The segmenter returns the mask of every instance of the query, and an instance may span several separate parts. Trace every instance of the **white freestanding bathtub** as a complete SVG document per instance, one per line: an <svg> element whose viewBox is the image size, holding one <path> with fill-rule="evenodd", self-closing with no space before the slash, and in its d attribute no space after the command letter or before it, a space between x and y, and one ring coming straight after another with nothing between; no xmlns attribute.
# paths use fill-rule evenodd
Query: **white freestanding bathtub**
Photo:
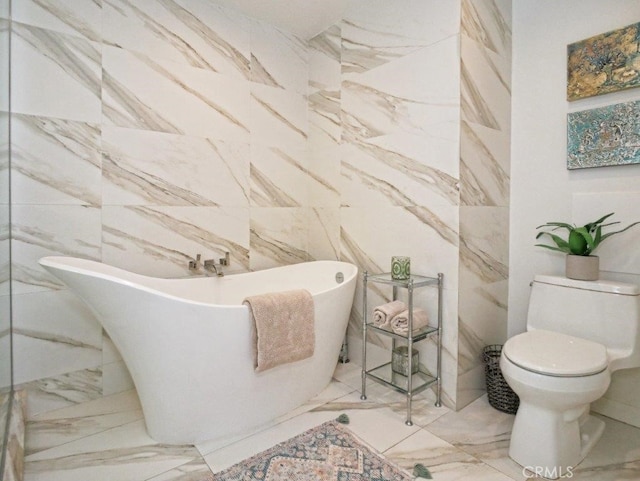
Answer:
<svg viewBox="0 0 640 481"><path fill-rule="evenodd" d="M135 384L142 406L148 432L158 442L170 444L187 444L224 437L259 426L299 406L324 389L329 382L337 362L352 306L358 267L348 263L333 261L317 261L221 277L197 277L178 279L166 279L143 276L98 262L70 257L44 257L39 262L89 305L120 352ZM258 373L254 371L254 348L252 342L252 323L248 307L242 303L247 295L306 288L313 296L315 308L315 351L313 357Z"/></svg>

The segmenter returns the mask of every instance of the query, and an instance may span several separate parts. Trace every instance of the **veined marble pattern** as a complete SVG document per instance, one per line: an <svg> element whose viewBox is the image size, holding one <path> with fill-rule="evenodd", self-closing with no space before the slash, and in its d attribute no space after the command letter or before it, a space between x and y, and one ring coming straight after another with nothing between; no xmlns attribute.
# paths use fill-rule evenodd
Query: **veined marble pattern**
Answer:
<svg viewBox="0 0 640 481"><path fill-rule="evenodd" d="M306 96L276 88L259 84L251 84L251 120L250 124L251 136L251 142L269 146L274 146L287 149L296 149L303 150L307 148L307 100Z"/></svg>
<svg viewBox="0 0 640 481"><path fill-rule="evenodd" d="M427 206L445 203L454 205L458 204L457 162L451 162L457 153L459 110L455 82L451 78L452 72L456 72L455 56L456 46L455 36L449 36L430 46L423 45L368 70L354 72L344 68L346 60L343 52L343 78L341 90L342 150L342 206L376 205ZM438 64L436 71L427 66Z"/></svg>
<svg viewBox="0 0 640 481"><path fill-rule="evenodd" d="M310 209L309 213L308 242L308 251L311 259L341 259L340 230L340 219L339 210L335 208L314 207Z"/></svg>
<svg viewBox="0 0 640 481"><path fill-rule="evenodd" d="M481 352L485 345L505 343L507 334L508 234L510 163L511 69L511 2L507 0L462 1L460 59L461 79L460 184L460 294L458 335L458 377L456 389L456 406L463 407L481 395L485 388Z"/></svg>
<svg viewBox="0 0 640 481"><path fill-rule="evenodd" d="M224 8L204 0L104 0L104 43L140 53L153 58L163 58L182 64L219 73L239 79L248 79L250 71L250 20L235 11Z"/></svg>
<svg viewBox="0 0 640 481"><path fill-rule="evenodd" d="M309 97L309 142L313 147L312 151L321 150L337 146L340 140L342 132L341 117L341 94L339 90L324 90L313 93Z"/></svg>
<svg viewBox="0 0 640 481"><path fill-rule="evenodd" d="M175 62L151 57L117 48L105 46L103 53L103 108L104 122L117 126L191 135L224 140L248 140L249 91L247 82L239 82L232 78L199 68L185 66Z"/></svg>
<svg viewBox="0 0 640 481"><path fill-rule="evenodd" d="M98 42L102 40L102 1L90 1L70 2L66 0L20 0L12 3L12 19L17 22L51 30L62 33L81 37L85 39Z"/></svg>
<svg viewBox="0 0 640 481"><path fill-rule="evenodd" d="M68 290L54 291L13 295L13 339L15 348L14 357L14 379L17 384L55 376L84 369L94 369L102 364L102 329L87 306Z"/></svg>
<svg viewBox="0 0 640 481"><path fill-rule="evenodd" d="M490 107L482 96L469 71L462 64L461 73L463 86L463 101L462 106L463 118L487 127L500 130L500 125L492 112Z"/></svg>
<svg viewBox="0 0 640 481"><path fill-rule="evenodd" d="M466 379L458 383L458 402L464 405L481 395L485 388L484 384L482 350L487 345L504 343L507 327L508 271L508 208L462 207L460 211L461 246L460 251L460 295L467 301L459 306L459 319L458 374Z"/></svg>
<svg viewBox="0 0 640 481"><path fill-rule="evenodd" d="M257 83L292 91L304 95L307 91L308 75L307 71L308 59L308 50L305 42L293 35L261 22L253 21L251 27L251 81Z"/></svg>
<svg viewBox="0 0 640 481"><path fill-rule="evenodd" d="M427 46L373 69L360 73L342 74L342 105L345 112L343 120L351 133L351 137L363 139L399 132L421 135L433 135L433 125L438 123L457 122L459 115L459 91L457 85L457 37L453 35L433 45Z"/></svg>
<svg viewBox="0 0 640 481"><path fill-rule="evenodd" d="M28 394L27 416L29 417L74 405L85 403L102 397L102 371L98 368L83 369L24 383L18 386Z"/></svg>
<svg viewBox="0 0 640 481"><path fill-rule="evenodd" d="M40 256L55 253L94 258L132 270L160 276L186 275L188 260L200 252L206 259L231 252L230 272L268 267L317 258L345 258L375 270L386 270L390 256L402 252L414 257L414 269L428 273L442 270L447 275L446 392L447 401L455 404L458 348L466 357L479 341L468 329L458 347L457 307L476 298L458 297L460 250L458 218L461 200L473 205L500 205L508 199L508 156L499 134L507 134L509 82L507 48L510 4L507 0L486 0L465 6L463 110L472 133L465 145L475 152L460 159L460 70L457 40L460 36L460 5L430 0L349 0L345 19L305 45L287 34L206 0L92 0L73 10L62 0L21 0L14 34L16 54L14 111L41 124L32 146L24 144L18 196L32 204L16 206L15 283L17 293L47 292L61 286L35 264ZM102 369L103 393L125 388L129 380L121 361L102 345L102 364L77 366L70 360L59 360L64 369ZM495 293L490 286L480 286L480 295L488 299ZM434 346L425 342L425 357L431 361ZM64 165L62 172L46 170L48 165ZM101 186L91 174L102 168ZM496 124L506 131L488 133ZM51 151L50 163L40 162Z"/></svg>
<svg viewBox="0 0 640 481"><path fill-rule="evenodd" d="M343 236L348 233L348 241L351 246L352 260L363 269L373 272L389 272L392 255L405 255L411 257L412 272L428 275L440 272L446 273L447 283L445 287L457 285L457 230L458 217L457 208L450 206L440 206L429 213L423 208L408 208L389 206L373 210L362 207L341 208L341 217ZM397 239L402 239L403 243L393 242ZM350 251L345 245L345 253Z"/></svg>
<svg viewBox="0 0 640 481"><path fill-rule="evenodd" d="M29 418L31 427L30 436L27 440L26 450L27 456L66 443L122 425L143 419L143 413L138 399L130 390L110 397L91 400L85 400L81 403L55 409L51 409L38 413L30 413ZM78 412L83 412L83 416L78 416Z"/></svg>
<svg viewBox="0 0 640 481"><path fill-rule="evenodd" d="M344 413L350 417L349 430L388 459L411 471L415 463L423 463L437 480L469 479L484 481L525 481L522 468L508 458L507 449L513 416L494 410L483 397L458 413L435 407L431 390L417 395L414 401L414 427L405 426L404 396L371 382L367 387L368 401L359 400L360 367L353 363L337 366L332 383L319 395L300 408L255 431L218 443L200 443L196 446L169 446L157 444L147 436L138 410L137 397L134 391L43 414L29 419L26 426L28 455L25 459L25 481L44 480L94 480L165 481L214 479L215 473L310 428ZM640 443L640 430L605 418L607 425L604 436L587 458L573 473L576 481L630 479L640 460L640 453L632 448Z"/></svg>
<svg viewBox="0 0 640 481"><path fill-rule="evenodd" d="M293 207L283 208L257 208L251 208L250 231L250 245L251 259L250 266L251 270L258 270L285 265L293 264L306 261L310 259L307 249L307 223L306 208Z"/></svg>
<svg viewBox="0 0 640 481"><path fill-rule="evenodd" d="M61 288L61 283L52 276L46 273L37 263L38 258L48 255L68 255L100 260L101 242L101 209L93 206L69 205L16 205L12 207L13 211L12 234L12 278L14 295L30 292Z"/></svg>
<svg viewBox="0 0 640 481"><path fill-rule="evenodd" d="M339 145L332 148L327 148L308 152L309 160L310 181L307 186L309 191L308 204L313 207L333 207L337 210L340 206L341 200L341 193L339 187L341 183L341 173L340 150Z"/></svg>
<svg viewBox="0 0 640 481"><path fill-rule="evenodd" d="M13 114L12 119L12 178L13 202L20 204L74 204L99 206L101 201L100 127L96 124L29 115Z"/></svg>
<svg viewBox="0 0 640 481"><path fill-rule="evenodd" d="M471 124L462 120L461 127L462 133L460 141L461 171L460 205L505 206L509 205L510 158L508 134L491 129L478 124Z"/></svg>
<svg viewBox="0 0 640 481"><path fill-rule="evenodd" d="M471 122L476 123L505 132L510 132L510 114L511 92L510 79L511 73L509 59L501 57L464 36L461 36L461 105L463 118Z"/></svg>
<svg viewBox="0 0 640 481"><path fill-rule="evenodd" d="M311 95L319 91L336 91L340 89L341 75L341 30L339 25L334 25L310 40L308 41L309 55L309 88L308 93Z"/></svg>
<svg viewBox="0 0 640 481"><path fill-rule="evenodd" d="M402 0L401 4L387 2L383 0L350 0L341 25L342 31L342 51L343 72L360 72L372 69L457 33L459 26L459 7L452 3L447 9L434 0Z"/></svg>
<svg viewBox="0 0 640 481"><path fill-rule="evenodd" d="M12 112L94 122L100 122L101 82L101 62L102 58L100 44L77 37L14 22L12 29L12 57L22 59L12 64Z"/></svg>
<svg viewBox="0 0 640 481"><path fill-rule="evenodd" d="M26 393L23 391L14 391L12 395L12 403L7 435L4 439L7 444L3 446L6 450L6 454L3 472L0 475L4 481L20 481L23 479L24 465L24 461L26 406ZM6 410L3 409L3 416L1 420L4 427L6 424ZM1 407L5 408L6 404Z"/></svg>
<svg viewBox="0 0 640 481"><path fill-rule="evenodd" d="M405 206L440 205L447 204L456 206L458 197L457 186L457 179L436 168L417 162L412 158L385 148L363 143L343 144L342 151L342 205L354 207L374 204L382 206L388 205Z"/></svg>
<svg viewBox="0 0 640 481"><path fill-rule="evenodd" d="M289 151L276 147L263 147L254 143L252 147L251 174L251 205L262 207L299 207L308 205L309 201L308 183L315 176L308 170L307 151Z"/></svg>
<svg viewBox="0 0 640 481"><path fill-rule="evenodd" d="M231 208L176 206L160 206L156 207L136 206L105 206L103 210L103 262L146 275L164 277L189 275L188 262L200 252L203 259L224 257L226 251L230 252L230 266L224 269L228 272L241 272L249 270L249 235L246 229L249 219L249 208Z"/></svg>
<svg viewBox="0 0 640 481"><path fill-rule="evenodd" d="M309 226L310 252L314 258L322 258L331 252L335 255L327 258L340 259L339 235L340 225L339 215L341 174L340 143L342 135L341 102L341 28L336 25L318 35L309 41L308 129L308 153L309 169L313 174L313 180L309 186L309 206L325 208L321 210L314 209ZM325 207L334 207L331 212ZM336 239L335 247L329 247L335 243L332 238ZM321 224L315 224L316 217Z"/></svg>
<svg viewBox="0 0 640 481"><path fill-rule="evenodd" d="M490 50L505 58L511 58L512 33L511 28L511 0L462 0L461 27L461 32Z"/></svg>
<svg viewBox="0 0 640 481"><path fill-rule="evenodd" d="M248 144L241 142L225 141L157 132L112 127L106 126L103 130L102 138L103 164L103 192L102 202L106 205L157 205L248 206L250 149Z"/></svg>
<svg viewBox="0 0 640 481"><path fill-rule="evenodd" d="M480 207L463 207L460 213L460 243L460 258L464 268L469 270L484 283L494 283L508 279L508 209L504 208L498 209L484 209Z"/></svg>

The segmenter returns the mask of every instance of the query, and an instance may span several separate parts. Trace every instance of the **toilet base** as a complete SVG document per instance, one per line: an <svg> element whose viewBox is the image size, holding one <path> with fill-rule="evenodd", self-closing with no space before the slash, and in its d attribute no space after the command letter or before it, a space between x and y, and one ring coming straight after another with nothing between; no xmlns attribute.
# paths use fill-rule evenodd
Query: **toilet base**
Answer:
<svg viewBox="0 0 640 481"><path fill-rule="evenodd" d="M514 422L510 443L509 456L523 467L525 473L532 476L554 479L570 476L575 467L580 463L602 435L605 425L603 421L590 415L588 404L562 412L548 410L522 401Z"/></svg>

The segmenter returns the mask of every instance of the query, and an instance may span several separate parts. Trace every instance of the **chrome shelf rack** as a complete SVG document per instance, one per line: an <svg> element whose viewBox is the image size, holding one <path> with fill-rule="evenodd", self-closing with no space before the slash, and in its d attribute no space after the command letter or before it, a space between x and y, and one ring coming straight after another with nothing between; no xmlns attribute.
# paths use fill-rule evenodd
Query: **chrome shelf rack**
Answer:
<svg viewBox="0 0 640 481"><path fill-rule="evenodd" d="M368 378L393 389L406 395L407 403L407 415L405 424L412 426L412 399L414 395L430 387L435 385L436 403L437 408L441 406L441 389L442 327L442 296L444 275L438 272L437 277L429 277L418 275L412 275L406 280L394 280L390 273L375 274L371 275L366 270L363 274L363 320L362 333L363 337L362 352L362 384L361 399L366 401L366 382ZM393 301L398 299L398 289L407 289L408 305L408 335L402 335L385 328L381 328L369 322L367 294L369 282L380 284L386 284L392 286ZM406 343L409 355L407 360L408 364L407 372L413 374L409 376L405 376L392 370L392 361L367 369L367 334L369 330L392 338L392 352L395 348L397 340ZM414 288L431 287L437 288L437 325L424 327L414 332L412 328L413 322L413 300ZM412 352L413 344L432 336L436 336L437 359L435 369L435 376L419 367L418 372L413 373L413 360Z"/></svg>

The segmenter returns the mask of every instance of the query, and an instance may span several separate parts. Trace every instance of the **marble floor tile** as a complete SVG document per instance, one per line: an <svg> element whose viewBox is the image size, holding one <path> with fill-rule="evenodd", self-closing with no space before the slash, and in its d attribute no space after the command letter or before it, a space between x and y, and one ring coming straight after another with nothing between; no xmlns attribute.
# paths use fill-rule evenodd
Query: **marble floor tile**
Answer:
<svg viewBox="0 0 640 481"><path fill-rule="evenodd" d="M475 401L459 412L445 415L429 425L425 429L478 459L515 479L526 479L522 474L522 468L508 457L508 450L511 430L515 416L501 412L490 406L485 396Z"/></svg>
<svg viewBox="0 0 640 481"><path fill-rule="evenodd" d="M452 412L443 416L426 427L428 431L458 447L471 455L484 458L493 458L500 457L507 452L511 429L515 416L500 412L491 407L485 397L481 397L459 412Z"/></svg>
<svg viewBox="0 0 640 481"><path fill-rule="evenodd" d="M197 458L192 461L171 470L149 479L148 481L213 481L214 477L212 471L203 458Z"/></svg>
<svg viewBox="0 0 640 481"><path fill-rule="evenodd" d="M135 390L115 395L106 397L74 406L60 409L34 416L28 423L29 435L25 449L27 455L68 443L108 429L144 419L142 412Z"/></svg>
<svg viewBox="0 0 640 481"><path fill-rule="evenodd" d="M384 452L386 457L411 472L417 462L427 467L435 480L451 481L461 479L471 479L479 481L511 481L509 477L488 466L477 459L425 430L421 430Z"/></svg>
<svg viewBox="0 0 640 481"><path fill-rule="evenodd" d="M411 472L416 463L425 464L436 481L524 481L541 479L525 475L522 468L508 457L508 445L514 416L502 413L490 407L484 395L457 413L445 407L436 408L434 393L426 391L416 396L413 405L414 426L406 426L406 401L403 395L371 381L367 386L367 401L360 400L361 368L354 362L337 366L333 381L317 396L299 408L250 432L217 443L200 443L196 446L170 446L157 443L147 435L135 390L39 414L30 419L26 429L27 450L25 481L91 480L96 481L213 481L217 472L344 413L350 417L349 429L366 444L383 453L386 458ZM615 481L640 479L640 429L603 417L606 424L605 433L586 460L574 469L570 479L580 481Z"/></svg>
<svg viewBox="0 0 640 481"><path fill-rule="evenodd" d="M143 419L89 436L43 451L25 457L25 481L84 481L88 479L99 481L117 480L122 481L141 481L159 475L200 457L195 447L186 445L171 446L158 444L146 434Z"/></svg>
<svg viewBox="0 0 640 481"><path fill-rule="evenodd" d="M575 479L580 481L595 480L609 481L627 479L640 479L640 429L606 417L598 416L605 421L606 427L603 435L587 458L577 466L573 473Z"/></svg>

